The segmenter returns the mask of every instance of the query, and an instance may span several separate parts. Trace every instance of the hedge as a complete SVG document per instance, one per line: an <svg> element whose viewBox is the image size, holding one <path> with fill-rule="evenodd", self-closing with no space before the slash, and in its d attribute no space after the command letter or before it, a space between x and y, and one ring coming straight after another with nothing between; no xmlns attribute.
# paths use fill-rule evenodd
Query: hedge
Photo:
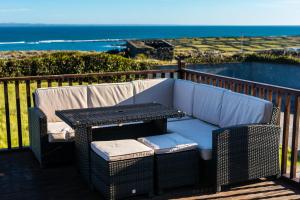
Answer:
<svg viewBox="0 0 300 200"><path fill-rule="evenodd" d="M143 62L123 57L118 55L114 55L105 53L93 53L71 52L56 52L54 53L49 53L37 56L18 59L14 58L6 59L0 59L0 77L32 76L39 75L47 75L68 74L72 74L93 73L97 72L139 70L146 70L150 68L157 63L147 62Z"/></svg>
<svg viewBox="0 0 300 200"><path fill-rule="evenodd" d="M244 59L245 62L269 62L274 63L291 64L300 64L300 58L298 57L287 55L283 55L265 54L249 54L251 55L247 55Z"/></svg>
<svg viewBox="0 0 300 200"><path fill-rule="evenodd" d="M201 55L190 57L186 59L186 62L192 64L217 64L224 63L241 62L242 60L242 58L238 55L230 55L212 54L209 54L205 55Z"/></svg>
<svg viewBox="0 0 300 200"><path fill-rule="evenodd" d="M237 54L224 56L222 55L209 55L197 56L186 59L187 62L193 64L218 64L222 63L241 62L264 62L273 63L294 64L300 64L300 58L298 57L293 56L289 55L283 55L267 54L257 53L253 53L251 54Z"/></svg>

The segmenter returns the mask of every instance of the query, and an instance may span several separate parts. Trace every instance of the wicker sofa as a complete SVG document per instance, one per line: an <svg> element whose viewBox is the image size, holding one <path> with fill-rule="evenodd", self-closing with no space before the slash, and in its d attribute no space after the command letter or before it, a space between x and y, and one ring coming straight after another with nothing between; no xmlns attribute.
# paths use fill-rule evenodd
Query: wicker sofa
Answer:
<svg viewBox="0 0 300 200"><path fill-rule="evenodd" d="M34 94L35 100L35 107L29 109L30 136L32 150L39 161L43 165L60 162L72 161L73 144L72 140L74 132L70 127L55 116L55 110L135 104L150 102L157 102L167 106L173 107L186 113L186 117L179 119L169 119L168 124L168 131L177 133L197 143L201 162L200 167L201 180L206 184L213 184L216 191L220 190L221 186L263 177L278 176L279 172L279 142L280 128L278 124L279 111L272 103L258 98L233 92L225 89L178 79L151 79L147 80L140 80L124 83L91 85L87 86L77 86L42 89L37 89Z"/></svg>

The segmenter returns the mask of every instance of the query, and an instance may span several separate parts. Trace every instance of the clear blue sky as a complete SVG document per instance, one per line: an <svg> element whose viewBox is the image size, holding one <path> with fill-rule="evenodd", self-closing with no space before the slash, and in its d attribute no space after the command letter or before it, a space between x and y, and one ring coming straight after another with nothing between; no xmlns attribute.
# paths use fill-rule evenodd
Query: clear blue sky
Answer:
<svg viewBox="0 0 300 200"><path fill-rule="evenodd" d="M8 23L12 22L21 23L40 23L63 24L173 24L196 25L300 25L300 0L0 0L0 23Z"/></svg>

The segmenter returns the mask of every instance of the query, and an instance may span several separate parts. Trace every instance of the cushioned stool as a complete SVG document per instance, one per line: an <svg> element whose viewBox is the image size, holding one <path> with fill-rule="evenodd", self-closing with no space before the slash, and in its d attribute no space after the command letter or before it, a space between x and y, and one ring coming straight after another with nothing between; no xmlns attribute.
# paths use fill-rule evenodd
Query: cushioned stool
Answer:
<svg viewBox="0 0 300 200"><path fill-rule="evenodd" d="M168 134L141 138L137 139L144 144L150 147L154 150L155 154L155 182L156 190L158 194L162 193L164 189L169 189L178 187L183 186L193 185L197 185L199 181L199 167L199 153L197 147L197 143L185 138L177 133Z"/></svg>
<svg viewBox="0 0 300 200"><path fill-rule="evenodd" d="M115 141L96 141L91 143L91 159L92 173L91 178L93 186L103 194L108 199L117 199L139 195L144 194L148 194L151 196L153 193L153 171L154 159L153 155L154 153L152 149L135 140L117 140Z"/></svg>

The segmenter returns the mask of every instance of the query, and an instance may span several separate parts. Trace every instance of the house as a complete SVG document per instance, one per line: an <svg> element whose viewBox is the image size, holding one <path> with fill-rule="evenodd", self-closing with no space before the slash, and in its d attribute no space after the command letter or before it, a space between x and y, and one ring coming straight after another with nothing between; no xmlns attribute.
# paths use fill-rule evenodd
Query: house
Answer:
<svg viewBox="0 0 300 200"><path fill-rule="evenodd" d="M168 42L164 40L131 40L126 42L128 43L126 44L128 53L131 57L135 57L140 54L143 54L150 58L154 59L163 60L172 60L174 56L174 46Z"/></svg>

